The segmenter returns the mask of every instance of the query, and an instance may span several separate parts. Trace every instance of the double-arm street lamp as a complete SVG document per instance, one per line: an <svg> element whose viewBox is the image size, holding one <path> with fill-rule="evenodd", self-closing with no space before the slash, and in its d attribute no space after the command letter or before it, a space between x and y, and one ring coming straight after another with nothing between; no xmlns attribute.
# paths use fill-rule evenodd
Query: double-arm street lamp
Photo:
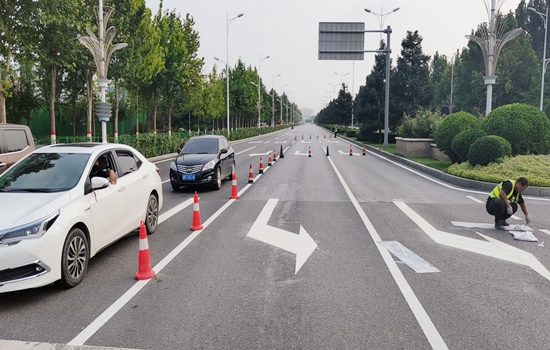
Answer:
<svg viewBox="0 0 550 350"><path fill-rule="evenodd" d="M341 85L343 82L343 77L348 75L350 74L349 72L344 74L340 74L336 72L335 73L335 74L340 76L341 78Z"/></svg>
<svg viewBox="0 0 550 350"><path fill-rule="evenodd" d="M380 14L373 12L369 9L365 8L365 11L374 15L378 17L380 25L380 30L382 31L383 29L383 23L386 17L390 15L392 13L397 12L400 8L398 7L391 11L384 14L383 12L383 8L381 8L381 10ZM382 32L380 34L380 40L382 40Z"/></svg>
<svg viewBox="0 0 550 350"><path fill-rule="evenodd" d="M229 27L232 21L238 18L243 16L244 14L242 13L230 19L229 20L228 15L226 12L226 57L227 59L225 63L226 65L226 78L227 84L226 88L227 112L227 125L228 139L230 139L230 123L229 100L229 70L228 68L229 62L228 37L229 33ZM224 62L216 58L215 59L221 62Z"/></svg>
<svg viewBox="0 0 550 350"><path fill-rule="evenodd" d="M548 6L546 9L546 14L537 11L533 7L529 7L528 9L540 15L544 22L545 33L544 42L543 58L542 75L541 90L540 105L540 109L542 112L543 108L543 96L544 92L545 74L546 69L547 65L550 60L546 60L546 50L547 32L548 10Z"/></svg>

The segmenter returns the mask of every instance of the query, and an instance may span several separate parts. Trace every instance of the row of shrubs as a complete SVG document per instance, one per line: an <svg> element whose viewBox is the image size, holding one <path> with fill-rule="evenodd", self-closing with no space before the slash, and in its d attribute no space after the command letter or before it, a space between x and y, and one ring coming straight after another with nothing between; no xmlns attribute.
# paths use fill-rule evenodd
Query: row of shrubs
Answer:
<svg viewBox="0 0 550 350"><path fill-rule="evenodd" d="M440 150L449 156L453 163L460 163L468 161L472 165L487 165L505 157L532 154L537 155L550 153L550 121L543 112L533 106L521 104L512 104L496 108L480 122L476 117L466 112L461 112L449 115L440 122L434 134L434 140Z"/></svg>
<svg viewBox="0 0 550 350"><path fill-rule="evenodd" d="M118 139L118 143L128 145L135 148L146 157L148 158L171 153L174 153L183 148L189 138L198 135L203 135L204 133L190 131L192 132L176 132L171 135L156 133L158 134L119 135ZM276 131L282 129L287 128L287 126L279 126L275 127L253 128L238 129L231 131L230 140L238 140ZM57 143L65 143L88 142L88 138L84 136L76 137L61 137L57 139ZM39 145L50 144L50 137L38 138L34 137L35 144ZM207 134L223 135L228 136L226 130L216 130ZM115 141L113 136L107 136L107 142L114 143ZM94 142L101 142L100 138L95 138Z"/></svg>

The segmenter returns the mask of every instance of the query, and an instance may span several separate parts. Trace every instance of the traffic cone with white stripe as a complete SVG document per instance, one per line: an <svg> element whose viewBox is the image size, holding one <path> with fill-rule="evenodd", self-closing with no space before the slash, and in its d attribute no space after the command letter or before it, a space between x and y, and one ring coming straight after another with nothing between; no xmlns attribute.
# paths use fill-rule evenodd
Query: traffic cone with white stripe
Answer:
<svg viewBox="0 0 550 350"><path fill-rule="evenodd" d="M254 183L254 179L253 172L252 164L250 164L249 178L248 183Z"/></svg>
<svg viewBox="0 0 550 350"><path fill-rule="evenodd" d="M237 186L236 173L233 173L232 186L232 194L230 197L230 199L239 199Z"/></svg>
<svg viewBox="0 0 550 350"><path fill-rule="evenodd" d="M201 223L200 213L199 206L199 199L196 191L195 190L193 209L193 224L190 229L193 231L201 230L203 229L203 225Z"/></svg>
<svg viewBox="0 0 550 350"><path fill-rule="evenodd" d="M311 157L312 156L311 151L311 147L309 147L309 153L308 157Z"/></svg>
<svg viewBox="0 0 550 350"><path fill-rule="evenodd" d="M263 174L264 170L262 157L261 159L260 157L260 161L259 172L261 174Z"/></svg>
<svg viewBox="0 0 550 350"><path fill-rule="evenodd" d="M272 166L272 163L271 152L269 153L268 166Z"/></svg>
<svg viewBox="0 0 550 350"><path fill-rule="evenodd" d="M276 152L274 149L273 155L274 153L273 157L273 161L274 163L277 159Z"/></svg>
<svg viewBox="0 0 550 350"><path fill-rule="evenodd" d="M353 156L352 144L351 146L350 144L350 156Z"/></svg>
<svg viewBox="0 0 550 350"><path fill-rule="evenodd" d="M363 156L366 156L366 148L364 145L363 150Z"/></svg>
<svg viewBox="0 0 550 350"><path fill-rule="evenodd" d="M147 234L145 224L142 220L140 226L139 249L139 269L135 276L136 280L147 280L152 278L155 276L155 272L151 269L151 264L148 243L147 238Z"/></svg>

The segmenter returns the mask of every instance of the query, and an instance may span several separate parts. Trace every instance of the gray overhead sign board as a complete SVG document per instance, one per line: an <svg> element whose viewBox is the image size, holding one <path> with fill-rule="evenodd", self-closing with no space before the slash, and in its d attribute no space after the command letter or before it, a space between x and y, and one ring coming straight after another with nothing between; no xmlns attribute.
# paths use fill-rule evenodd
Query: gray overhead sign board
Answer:
<svg viewBox="0 0 550 350"><path fill-rule="evenodd" d="M364 60L364 43L365 27L364 23L352 22L319 22L319 51L318 60Z"/></svg>

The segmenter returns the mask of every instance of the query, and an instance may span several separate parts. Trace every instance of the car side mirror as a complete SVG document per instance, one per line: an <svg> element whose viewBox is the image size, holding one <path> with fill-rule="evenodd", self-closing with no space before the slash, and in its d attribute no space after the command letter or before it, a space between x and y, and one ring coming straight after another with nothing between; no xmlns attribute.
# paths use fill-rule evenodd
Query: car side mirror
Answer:
<svg viewBox="0 0 550 350"><path fill-rule="evenodd" d="M219 152L222 154L228 153L228 150L227 149L223 149Z"/></svg>
<svg viewBox="0 0 550 350"><path fill-rule="evenodd" d="M106 188L109 186L109 180L105 179L107 178L99 177L93 177L91 180L92 184L92 188L93 190L97 190L101 189Z"/></svg>

